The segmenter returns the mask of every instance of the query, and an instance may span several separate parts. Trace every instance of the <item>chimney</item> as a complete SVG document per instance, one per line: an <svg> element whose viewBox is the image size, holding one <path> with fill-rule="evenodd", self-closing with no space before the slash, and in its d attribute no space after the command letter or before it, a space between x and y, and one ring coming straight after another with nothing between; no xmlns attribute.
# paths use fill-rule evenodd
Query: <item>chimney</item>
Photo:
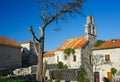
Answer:
<svg viewBox="0 0 120 82"><path fill-rule="evenodd" d="M113 42L113 43L117 41L116 39L112 39L111 42Z"/></svg>

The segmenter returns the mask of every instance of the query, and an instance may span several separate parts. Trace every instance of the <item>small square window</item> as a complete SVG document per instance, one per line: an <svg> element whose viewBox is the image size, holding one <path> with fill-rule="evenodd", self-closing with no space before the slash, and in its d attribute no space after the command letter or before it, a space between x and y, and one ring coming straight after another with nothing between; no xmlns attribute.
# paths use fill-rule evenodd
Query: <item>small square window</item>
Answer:
<svg viewBox="0 0 120 82"><path fill-rule="evenodd" d="M110 55L108 54L106 55L105 56L105 61L110 61Z"/></svg>

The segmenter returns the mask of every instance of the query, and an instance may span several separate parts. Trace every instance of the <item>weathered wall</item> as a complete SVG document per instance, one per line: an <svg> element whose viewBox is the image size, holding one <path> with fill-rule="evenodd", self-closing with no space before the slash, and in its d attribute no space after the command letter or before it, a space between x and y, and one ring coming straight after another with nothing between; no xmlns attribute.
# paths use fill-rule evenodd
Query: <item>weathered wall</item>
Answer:
<svg viewBox="0 0 120 82"><path fill-rule="evenodd" d="M48 64L55 64L56 63L55 60L55 56L54 55L52 56L48 56L43 58L43 61L45 61L46 59L47 63Z"/></svg>
<svg viewBox="0 0 120 82"><path fill-rule="evenodd" d="M84 68L86 70L88 79L92 80L89 82L93 82L93 69L91 60L92 54L92 47L93 47L89 41L82 49L81 59L82 61L82 65Z"/></svg>
<svg viewBox="0 0 120 82"><path fill-rule="evenodd" d="M60 76L61 81L62 80L71 81L76 81L78 71L80 70L78 69L70 69L64 70L66 69L62 69L60 70L49 70L50 77L52 80L56 78L56 75Z"/></svg>
<svg viewBox="0 0 120 82"><path fill-rule="evenodd" d="M80 68L81 62L81 58L80 60L81 56L81 49L75 49L75 54L74 54L76 57L76 61L73 60L73 54L70 54L70 56L67 56L67 59L65 59L64 55L65 57L64 51L59 51L55 52L55 63L58 63L58 60L62 62L67 65L69 69L73 69Z"/></svg>
<svg viewBox="0 0 120 82"><path fill-rule="evenodd" d="M23 57L25 57L27 58L24 58L23 62L25 61L25 64L24 62L23 65L24 67L24 63L26 67L27 66L36 65L37 63L37 55L36 54L32 43L24 43L20 45L23 47L21 50ZM36 46L38 47L38 45ZM38 49L39 48L37 48L37 49Z"/></svg>
<svg viewBox="0 0 120 82"><path fill-rule="evenodd" d="M0 69L7 68L13 69L12 68L20 67L22 63L22 62L21 58L22 60L21 49L20 48L12 47L0 45L0 59L1 57L0 62Z"/></svg>
<svg viewBox="0 0 120 82"><path fill-rule="evenodd" d="M98 65L96 68L97 70L100 74L100 82L104 82L102 80L103 77L107 77L107 72L110 72L112 67L113 67L119 70L120 68L120 61L119 63L120 59L120 54L119 56L120 52L120 48L113 48L115 49L111 49L97 50L93 50L93 55L99 55L97 56L102 55L104 60L101 62L101 65ZM105 60L105 55L108 54L110 55L110 61L107 63ZM93 70L95 73L95 68Z"/></svg>

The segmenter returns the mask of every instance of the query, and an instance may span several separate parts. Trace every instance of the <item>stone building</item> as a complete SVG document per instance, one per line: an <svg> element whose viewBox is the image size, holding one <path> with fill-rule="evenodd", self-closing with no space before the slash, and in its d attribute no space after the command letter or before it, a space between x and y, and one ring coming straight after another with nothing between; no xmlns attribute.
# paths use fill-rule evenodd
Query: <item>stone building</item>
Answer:
<svg viewBox="0 0 120 82"><path fill-rule="evenodd" d="M113 67L117 69L119 73L120 69L120 54L119 56L120 52L120 39L112 39L114 40L109 40L104 43L98 47L94 48L93 51L93 58L94 62L93 60L94 64L93 71L95 75L95 79L96 77L99 81L96 82L104 82L102 81L103 77L106 77L110 79L108 80L112 80L112 77L111 68L113 68Z"/></svg>
<svg viewBox="0 0 120 82"><path fill-rule="evenodd" d="M21 67L22 61L21 62L22 56L21 51L21 47L15 40L8 38L6 38L2 36L0 36L0 70L11 69L12 69L16 68Z"/></svg>
<svg viewBox="0 0 120 82"><path fill-rule="evenodd" d="M85 35L80 37L76 38L69 39L65 42L57 49L56 50L51 52L51 51L45 54L44 60L45 60L50 64L57 64L58 62L62 62L67 65L69 69L76 69L80 68L81 64L84 67L87 73L88 78L92 80L89 82L94 82L92 81L93 77L93 72L91 58L92 60L92 47L95 45L96 41L96 28L94 23L94 19L93 16L88 16L87 19L87 23L85 25ZM69 56L65 57L64 50L65 50L70 48L75 50L75 54L73 56L72 54Z"/></svg>
<svg viewBox="0 0 120 82"><path fill-rule="evenodd" d="M22 55L23 59L22 57L22 63L23 67L26 66L36 65L37 63L37 56L34 49L33 42L34 41L28 40L30 41L26 41L19 44L22 46L21 53L22 51ZM37 47L38 50L38 45L40 44L36 43L35 44Z"/></svg>

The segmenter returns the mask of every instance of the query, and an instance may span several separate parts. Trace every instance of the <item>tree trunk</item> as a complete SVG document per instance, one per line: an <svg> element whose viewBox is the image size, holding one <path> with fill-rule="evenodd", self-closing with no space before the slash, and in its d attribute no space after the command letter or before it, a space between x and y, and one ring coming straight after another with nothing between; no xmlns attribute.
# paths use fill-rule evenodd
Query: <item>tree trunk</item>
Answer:
<svg viewBox="0 0 120 82"><path fill-rule="evenodd" d="M42 28L39 30L41 31L40 34L41 32L40 37L40 43L39 50L38 61L38 65L37 70L36 79L41 82L44 82L43 71L43 61L44 47L44 29Z"/></svg>

